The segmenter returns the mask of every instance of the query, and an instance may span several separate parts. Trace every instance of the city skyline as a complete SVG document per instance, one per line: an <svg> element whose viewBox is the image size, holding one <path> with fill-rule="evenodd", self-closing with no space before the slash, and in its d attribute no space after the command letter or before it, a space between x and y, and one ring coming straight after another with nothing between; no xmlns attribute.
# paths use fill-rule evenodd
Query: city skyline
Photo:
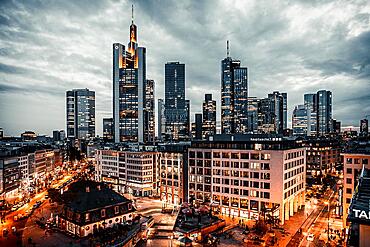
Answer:
<svg viewBox="0 0 370 247"><path fill-rule="evenodd" d="M333 92L333 118L342 121L342 126L359 125L359 120L369 114L370 106L369 79L370 29L366 22L369 18L370 5L363 1L355 5L336 2L310 4L277 2L274 6L252 3L242 7L240 1L233 4L206 2L196 4L192 2L184 3L170 2L162 5L141 1L135 1L135 22L139 27L138 42L148 49L147 64L147 77L156 80L156 99L164 98L164 64L169 61L180 61L186 64L186 94L191 103L191 117L201 112L204 94L211 93L219 106L221 85L220 62L226 55L226 39L230 40L230 57L240 60L249 70L250 77L248 91L249 96L263 97L273 91L288 92L288 127L291 127L291 116L295 106L302 103L302 95L325 89ZM102 118L112 116L112 44L116 42L126 43L131 16L131 1L118 2L99 2L90 5L71 2L45 5L41 3L1 3L1 53L2 61L0 65L0 109L1 115L0 124L6 135L18 135L26 130L33 130L40 134L51 134L54 129L65 129L65 91L74 88L88 88L96 92L96 133L102 137ZM306 18L301 18L302 10L311 14ZM64 13L68 13L69 18L57 18ZM220 108L217 108L217 120L220 121ZM312 31L318 22L322 26Z"/></svg>

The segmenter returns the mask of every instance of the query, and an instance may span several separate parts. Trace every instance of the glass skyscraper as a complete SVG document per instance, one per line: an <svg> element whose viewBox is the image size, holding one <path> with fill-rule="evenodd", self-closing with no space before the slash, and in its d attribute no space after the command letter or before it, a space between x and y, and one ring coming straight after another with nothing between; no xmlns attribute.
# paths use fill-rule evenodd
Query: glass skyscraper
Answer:
<svg viewBox="0 0 370 247"><path fill-rule="evenodd" d="M155 84L154 80L146 80L146 84L145 105L145 120L144 118L145 126L145 142L154 142L155 138Z"/></svg>
<svg viewBox="0 0 370 247"><path fill-rule="evenodd" d="M67 137L77 139L88 139L95 136L95 92L88 89L74 89L66 92L66 111L67 133Z"/></svg>
<svg viewBox="0 0 370 247"><path fill-rule="evenodd" d="M317 133L317 94L305 94L304 97L304 105L307 111L307 123L308 127L307 130L307 135L309 136L318 134Z"/></svg>
<svg viewBox="0 0 370 247"><path fill-rule="evenodd" d="M202 138L207 138L207 136L211 136L216 134L216 101L212 99L212 94L205 94L205 99L203 102L203 114L202 133Z"/></svg>
<svg viewBox="0 0 370 247"><path fill-rule="evenodd" d="M186 101L185 96L185 64L177 62L169 62L165 64L165 132L165 139L169 141L181 141L189 139L189 130L190 126L189 121L189 102Z"/></svg>
<svg viewBox="0 0 370 247"><path fill-rule="evenodd" d="M299 105L297 106L296 106L293 112L292 119L292 123L293 135L302 136L307 136L308 120L307 108L303 105Z"/></svg>
<svg viewBox="0 0 370 247"><path fill-rule="evenodd" d="M221 65L221 131L223 134L246 133L248 129L247 117L248 113L247 105L248 101L248 71L247 67L240 67L240 60L233 60L228 53L226 58L222 60Z"/></svg>
<svg viewBox="0 0 370 247"><path fill-rule="evenodd" d="M320 135L325 135L333 132L332 113L332 95L331 91L323 90L321 90L317 92L317 134Z"/></svg>
<svg viewBox="0 0 370 247"><path fill-rule="evenodd" d="M138 47L137 38L137 28L132 19L132 22L130 28L130 41L127 48L123 45L119 43L113 43L113 110L115 142L133 141L142 143L145 142L145 131L147 124L145 123L146 73L146 49L143 47Z"/></svg>

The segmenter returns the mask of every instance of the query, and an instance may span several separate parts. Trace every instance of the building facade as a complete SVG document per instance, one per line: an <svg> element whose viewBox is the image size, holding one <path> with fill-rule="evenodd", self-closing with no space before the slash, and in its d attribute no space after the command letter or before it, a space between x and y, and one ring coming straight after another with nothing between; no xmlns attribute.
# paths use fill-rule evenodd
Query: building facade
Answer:
<svg viewBox="0 0 370 247"><path fill-rule="evenodd" d="M230 57L228 51L227 57L221 61L221 127L221 131L223 134L246 133L248 129L247 125L248 123L247 117L248 91L248 71L247 67L241 67L241 63L239 60L235 60Z"/></svg>
<svg viewBox="0 0 370 247"><path fill-rule="evenodd" d="M103 118L103 139L108 142L113 142L114 140L114 119L112 118Z"/></svg>
<svg viewBox="0 0 370 247"><path fill-rule="evenodd" d="M321 90L317 92L317 135L320 136L326 135L333 132L332 105L332 95L331 91Z"/></svg>
<svg viewBox="0 0 370 247"><path fill-rule="evenodd" d="M165 117L165 107L164 100L162 99L158 99L158 127L157 136L158 140L162 141L164 139L165 135L166 125L165 127L166 122Z"/></svg>
<svg viewBox="0 0 370 247"><path fill-rule="evenodd" d="M206 139L209 136L215 135L216 133L216 101L212 99L212 94L205 94L205 99L203 102L203 112L202 133L202 138Z"/></svg>
<svg viewBox="0 0 370 247"><path fill-rule="evenodd" d="M159 161L157 152L141 151L127 151L105 150L96 150L96 171L95 178L96 180L111 184L115 190L124 193L128 193L137 196L150 196L158 193Z"/></svg>
<svg viewBox="0 0 370 247"><path fill-rule="evenodd" d="M144 135L145 142L148 142L153 143L155 140L155 84L154 80L146 80L145 101L145 122L145 137Z"/></svg>
<svg viewBox="0 0 370 247"><path fill-rule="evenodd" d="M292 119L292 123L293 135L298 136L307 136L308 128L308 124L309 120L308 117L307 110L304 105L300 105L296 106L293 112Z"/></svg>
<svg viewBox="0 0 370 247"><path fill-rule="evenodd" d="M74 139L87 139L95 137L95 92L88 89L74 89L66 92L66 100L67 132L67 137Z"/></svg>
<svg viewBox="0 0 370 247"><path fill-rule="evenodd" d="M190 121L189 109L189 105L186 101L185 96L185 64L178 62L169 62L165 64L165 131L165 139L168 141L184 141L189 139Z"/></svg>
<svg viewBox="0 0 370 247"><path fill-rule="evenodd" d="M145 119L146 79L146 48L142 47L138 47L137 38L137 28L132 19L130 27L130 40L127 47L119 43L113 43L113 113L115 142L123 142L127 141L143 143L145 142L145 132L146 126Z"/></svg>
<svg viewBox="0 0 370 247"><path fill-rule="evenodd" d="M189 197L202 202L208 202L214 205L215 210L227 215L232 215L245 218L254 219L258 218L262 212L268 212L271 216L279 218L281 225L300 208L305 204L305 149L300 147L294 142L272 137L240 136L215 136L213 141L193 142L188 152Z"/></svg>

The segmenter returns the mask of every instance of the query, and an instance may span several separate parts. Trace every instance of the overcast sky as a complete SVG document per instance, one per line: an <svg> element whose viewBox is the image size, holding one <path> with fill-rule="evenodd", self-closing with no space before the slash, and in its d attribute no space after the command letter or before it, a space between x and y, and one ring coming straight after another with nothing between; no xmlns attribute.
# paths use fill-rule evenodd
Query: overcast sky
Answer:
<svg viewBox="0 0 370 247"><path fill-rule="evenodd" d="M135 4L135 22L138 27L138 44L147 48L147 77L156 81L156 98L164 98L164 64L168 61L178 61L186 63L186 95L191 101L191 114L201 111L201 104L205 93L212 93L217 101L217 108L220 109L220 62L226 55L226 40L230 40L231 57L241 60L242 66L249 67L249 96L265 97L269 93L276 90L288 93L289 122L295 105L303 103L303 94L325 89L333 91L333 117L341 121L343 126L351 125L358 126L359 120L370 113L370 2L366 0L348 1L263 1L259 0L221 1L86 1L77 0L63 1L4 1L0 2L0 125L7 135L17 135L26 130L33 130L40 134L51 135L53 129L65 129L65 91L74 88L88 88L96 91L96 118L97 134L102 134L102 118L112 116L112 43L119 42L126 45L129 40L129 27L131 20L131 3Z"/></svg>

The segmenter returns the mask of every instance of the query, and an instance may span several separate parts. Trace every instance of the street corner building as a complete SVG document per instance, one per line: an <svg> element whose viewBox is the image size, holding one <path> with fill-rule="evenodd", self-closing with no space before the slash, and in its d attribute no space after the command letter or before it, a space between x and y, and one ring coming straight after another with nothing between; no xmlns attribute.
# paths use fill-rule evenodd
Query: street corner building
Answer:
<svg viewBox="0 0 370 247"><path fill-rule="evenodd" d="M287 139L265 135L216 135L211 137L206 141L194 141L188 150L189 154L188 162L189 170L189 197L201 203L210 203L214 211L230 216L235 216L250 219L257 219L261 216L271 216L282 225L305 204L306 156L306 150L294 140Z"/></svg>
<svg viewBox="0 0 370 247"><path fill-rule="evenodd" d="M135 209L132 204L132 202L114 191L102 183L86 180L80 180L70 185L69 189L62 195L64 203L62 211L58 218L58 226L61 230L80 238L99 232L99 230L112 227L116 224L121 224L132 220Z"/></svg>

